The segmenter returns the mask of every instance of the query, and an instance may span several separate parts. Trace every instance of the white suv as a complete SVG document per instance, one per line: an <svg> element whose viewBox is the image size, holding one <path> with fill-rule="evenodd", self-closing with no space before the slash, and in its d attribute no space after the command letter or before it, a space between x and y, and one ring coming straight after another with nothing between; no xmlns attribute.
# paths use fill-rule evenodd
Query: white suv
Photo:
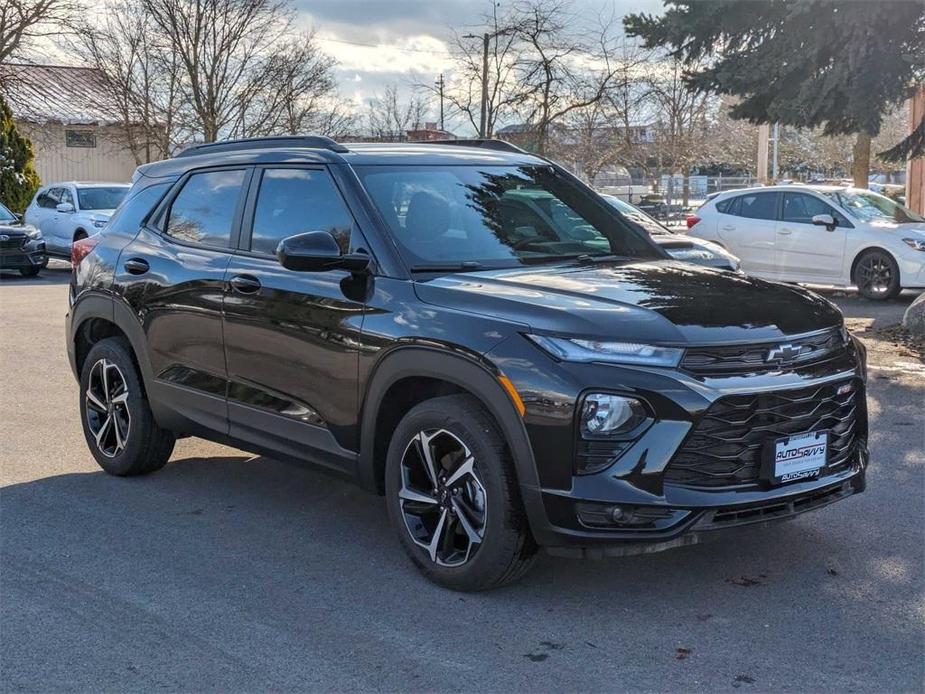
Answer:
<svg viewBox="0 0 925 694"><path fill-rule="evenodd" d="M96 233L105 226L115 209L128 193L131 185L116 183L65 182L44 186L38 190L25 212L23 221L40 229L46 241L47 252L51 255L60 256L70 259L71 246L74 241Z"/></svg>
<svg viewBox="0 0 925 694"><path fill-rule="evenodd" d="M752 275L781 281L857 287L862 296L871 299L889 299L905 288L925 288L925 219L886 197L867 190L846 187L789 185L746 189L726 192L709 200L688 221L689 235L720 244L740 258L743 271Z"/></svg>

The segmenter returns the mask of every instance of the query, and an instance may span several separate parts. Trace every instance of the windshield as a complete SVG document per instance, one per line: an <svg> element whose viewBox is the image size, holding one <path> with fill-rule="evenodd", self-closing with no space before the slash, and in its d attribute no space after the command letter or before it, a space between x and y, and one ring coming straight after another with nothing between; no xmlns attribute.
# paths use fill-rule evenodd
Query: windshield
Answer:
<svg viewBox="0 0 925 694"><path fill-rule="evenodd" d="M17 221L16 216L7 208L4 205L0 204L0 222L13 222Z"/></svg>
<svg viewBox="0 0 925 694"><path fill-rule="evenodd" d="M121 187L104 187L78 188L77 193L80 210L108 210L117 208L120 203L126 196L129 190L128 186Z"/></svg>
<svg viewBox="0 0 925 694"><path fill-rule="evenodd" d="M842 208L855 218L865 222L917 223L925 221L922 217L885 196L876 193L864 191L838 191L833 193L828 193L829 197L835 197Z"/></svg>
<svg viewBox="0 0 925 694"><path fill-rule="evenodd" d="M552 166L379 166L357 167L357 171L374 203L391 228L403 256L411 267L448 266L466 263L470 266L506 267L578 257L613 254L637 258L662 257L642 236L630 230L592 191L560 175Z"/></svg>
<svg viewBox="0 0 925 694"><path fill-rule="evenodd" d="M617 197L610 195L602 195L603 198L626 217L639 224L650 234L664 235L672 233L656 220L641 210Z"/></svg>

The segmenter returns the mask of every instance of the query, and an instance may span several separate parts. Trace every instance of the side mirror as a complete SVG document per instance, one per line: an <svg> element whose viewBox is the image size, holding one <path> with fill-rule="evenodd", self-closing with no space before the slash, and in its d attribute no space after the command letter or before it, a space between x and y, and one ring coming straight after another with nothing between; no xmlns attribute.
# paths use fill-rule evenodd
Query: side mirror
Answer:
<svg viewBox="0 0 925 694"><path fill-rule="evenodd" d="M825 226L828 231L834 231L837 225L836 221L832 215L828 214L819 214L812 217L812 223L815 225Z"/></svg>
<svg viewBox="0 0 925 694"><path fill-rule="evenodd" d="M72 203L63 202L65 203L60 203L56 206L56 210L61 213L71 213L76 211Z"/></svg>
<svg viewBox="0 0 925 694"><path fill-rule="evenodd" d="M338 269L343 269L355 274L366 272L371 264L371 257L363 253L342 254L339 245L332 235L325 231L312 231L285 238L280 243L277 249L277 256L281 265L290 270L306 272L321 272Z"/></svg>

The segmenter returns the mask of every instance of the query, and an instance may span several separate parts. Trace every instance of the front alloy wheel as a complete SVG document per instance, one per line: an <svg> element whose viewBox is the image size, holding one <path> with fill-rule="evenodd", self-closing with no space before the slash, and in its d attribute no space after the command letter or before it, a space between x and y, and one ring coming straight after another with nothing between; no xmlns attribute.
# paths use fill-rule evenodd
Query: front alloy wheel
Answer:
<svg viewBox="0 0 925 694"><path fill-rule="evenodd" d="M866 298L874 300L883 300L892 298L900 291L899 280L899 270L893 258L884 252L877 250L866 252L856 265L855 276L855 282L861 295Z"/></svg>
<svg viewBox="0 0 925 694"><path fill-rule="evenodd" d="M426 551L431 561L442 567L456 567L465 564L477 551L483 540L487 521L487 494L478 473L477 463L471 451L461 439L446 429L419 431L406 446L401 461L401 487L398 493L400 507L406 528L413 542Z"/></svg>
<svg viewBox="0 0 925 694"><path fill-rule="evenodd" d="M127 404L129 393L125 377L117 365L106 359L100 359L93 364L85 394L85 408L87 424L99 451L107 457L112 458L118 455L125 449L131 429L131 415Z"/></svg>

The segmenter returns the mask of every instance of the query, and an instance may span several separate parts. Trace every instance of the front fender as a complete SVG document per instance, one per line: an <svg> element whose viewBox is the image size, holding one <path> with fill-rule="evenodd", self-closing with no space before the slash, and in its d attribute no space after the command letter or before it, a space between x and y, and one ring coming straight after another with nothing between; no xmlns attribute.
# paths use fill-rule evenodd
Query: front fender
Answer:
<svg viewBox="0 0 925 694"><path fill-rule="evenodd" d="M522 419L510 397L498 380L499 372L489 363L434 347L413 345L395 348L381 358L369 379L361 411L360 454L358 464L358 481L366 490L380 492L377 473L385 463L374 459L376 421L383 399L391 386L402 379L412 377L427 377L447 381L477 397L492 416L509 446L526 512L535 536L547 525L532 448ZM535 538L542 543L542 537Z"/></svg>

